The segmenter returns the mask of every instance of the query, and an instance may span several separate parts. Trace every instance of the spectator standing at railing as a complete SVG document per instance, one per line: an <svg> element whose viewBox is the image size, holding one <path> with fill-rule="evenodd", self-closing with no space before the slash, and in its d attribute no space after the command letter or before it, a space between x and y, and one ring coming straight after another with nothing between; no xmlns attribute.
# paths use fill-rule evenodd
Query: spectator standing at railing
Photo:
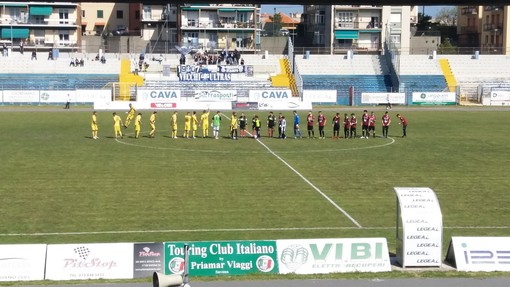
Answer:
<svg viewBox="0 0 510 287"><path fill-rule="evenodd" d="M31 60L37 60L37 55L36 51L32 51Z"/></svg>
<svg viewBox="0 0 510 287"><path fill-rule="evenodd" d="M20 54L22 54L23 56L24 50L24 41L22 40L21 39L19 44L20 50Z"/></svg>
<svg viewBox="0 0 510 287"><path fill-rule="evenodd" d="M2 47L3 55L4 57L8 56L8 49L5 43L4 42Z"/></svg>

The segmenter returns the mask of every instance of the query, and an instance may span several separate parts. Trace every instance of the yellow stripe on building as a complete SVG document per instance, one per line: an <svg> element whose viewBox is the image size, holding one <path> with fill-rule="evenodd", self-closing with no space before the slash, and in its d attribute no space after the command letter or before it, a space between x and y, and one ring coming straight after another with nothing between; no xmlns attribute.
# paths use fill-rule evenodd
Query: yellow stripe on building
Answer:
<svg viewBox="0 0 510 287"><path fill-rule="evenodd" d="M451 92L455 92L457 84L449 63L447 59L439 59L439 62L449 90Z"/></svg>

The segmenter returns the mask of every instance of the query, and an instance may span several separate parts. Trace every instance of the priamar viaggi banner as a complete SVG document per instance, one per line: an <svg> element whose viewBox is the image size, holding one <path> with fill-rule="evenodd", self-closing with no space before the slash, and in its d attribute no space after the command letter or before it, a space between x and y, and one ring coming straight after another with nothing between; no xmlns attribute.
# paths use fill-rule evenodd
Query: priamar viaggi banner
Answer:
<svg viewBox="0 0 510 287"><path fill-rule="evenodd" d="M451 92L412 92L412 104L415 105L457 105L457 98L455 93Z"/></svg>
<svg viewBox="0 0 510 287"><path fill-rule="evenodd" d="M219 241L215 242L195 242L189 243L189 276L239 275L258 273L278 273L278 268L276 258L276 241ZM165 242L165 274L179 274L183 272L184 268L184 242Z"/></svg>
<svg viewBox="0 0 510 287"><path fill-rule="evenodd" d="M391 267L386 238L353 238L351 239L310 239L288 240L277 240L279 273L284 274L290 273L303 274L333 273L342 272L387 272L391 271Z"/></svg>

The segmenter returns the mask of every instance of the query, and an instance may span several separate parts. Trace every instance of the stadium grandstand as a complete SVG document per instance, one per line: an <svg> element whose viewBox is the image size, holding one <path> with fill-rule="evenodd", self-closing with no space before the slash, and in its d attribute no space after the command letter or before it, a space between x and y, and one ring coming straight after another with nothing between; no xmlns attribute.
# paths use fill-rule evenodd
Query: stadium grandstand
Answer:
<svg viewBox="0 0 510 287"><path fill-rule="evenodd" d="M279 55L265 53L241 54L243 62L252 69L252 73L233 73L230 82L220 82L180 81L177 72L181 54L144 54L144 66L137 69L141 54L104 53L104 61L99 60L97 53L82 53L64 52L50 60L48 52L39 52L34 55L14 53L8 57L2 57L4 67L0 77L2 90L65 90L88 89L111 89L113 85L122 82L121 74L125 73L139 78L132 89L154 88L175 89L182 90L184 96L196 89L235 89L241 97L250 89L287 88L295 91L294 96L301 96L304 90L335 90L337 94L337 105L360 105L361 93L373 93L396 92L405 93L408 100L413 92L455 92L466 101L479 104L482 90L497 87L508 87L510 79L510 57L502 55L394 55L390 52L380 55L348 53L331 55L307 54L293 54L293 49L288 49L287 53ZM186 56L186 64L195 65L192 54ZM122 61L127 61L128 68L122 69ZM169 73L165 73L165 68L169 67ZM290 36L288 46L292 47Z"/></svg>

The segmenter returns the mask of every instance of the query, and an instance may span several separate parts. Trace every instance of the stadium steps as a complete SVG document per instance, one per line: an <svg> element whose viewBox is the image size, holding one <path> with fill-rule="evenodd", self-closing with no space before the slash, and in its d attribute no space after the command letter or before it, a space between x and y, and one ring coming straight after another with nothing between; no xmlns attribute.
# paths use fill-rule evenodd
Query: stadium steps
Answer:
<svg viewBox="0 0 510 287"><path fill-rule="evenodd" d="M273 86L276 87L285 87L291 89L293 96L297 96L300 94L298 94L296 82L294 77L290 69L290 65L288 60L287 58L283 58L279 60L281 72L283 73L278 74L274 76L271 76L271 81Z"/></svg>
<svg viewBox="0 0 510 287"><path fill-rule="evenodd" d="M131 59L121 59L121 65L119 79L119 84L118 89L115 90L115 98L124 101L129 101L131 98L131 91L130 87L134 85L139 86L144 86L144 81L143 77L131 73Z"/></svg>
<svg viewBox="0 0 510 287"><path fill-rule="evenodd" d="M451 69L448 59L439 59L439 62L443 72L444 76L446 80L447 85L450 92L455 92L456 87L457 85L457 81L456 81Z"/></svg>

